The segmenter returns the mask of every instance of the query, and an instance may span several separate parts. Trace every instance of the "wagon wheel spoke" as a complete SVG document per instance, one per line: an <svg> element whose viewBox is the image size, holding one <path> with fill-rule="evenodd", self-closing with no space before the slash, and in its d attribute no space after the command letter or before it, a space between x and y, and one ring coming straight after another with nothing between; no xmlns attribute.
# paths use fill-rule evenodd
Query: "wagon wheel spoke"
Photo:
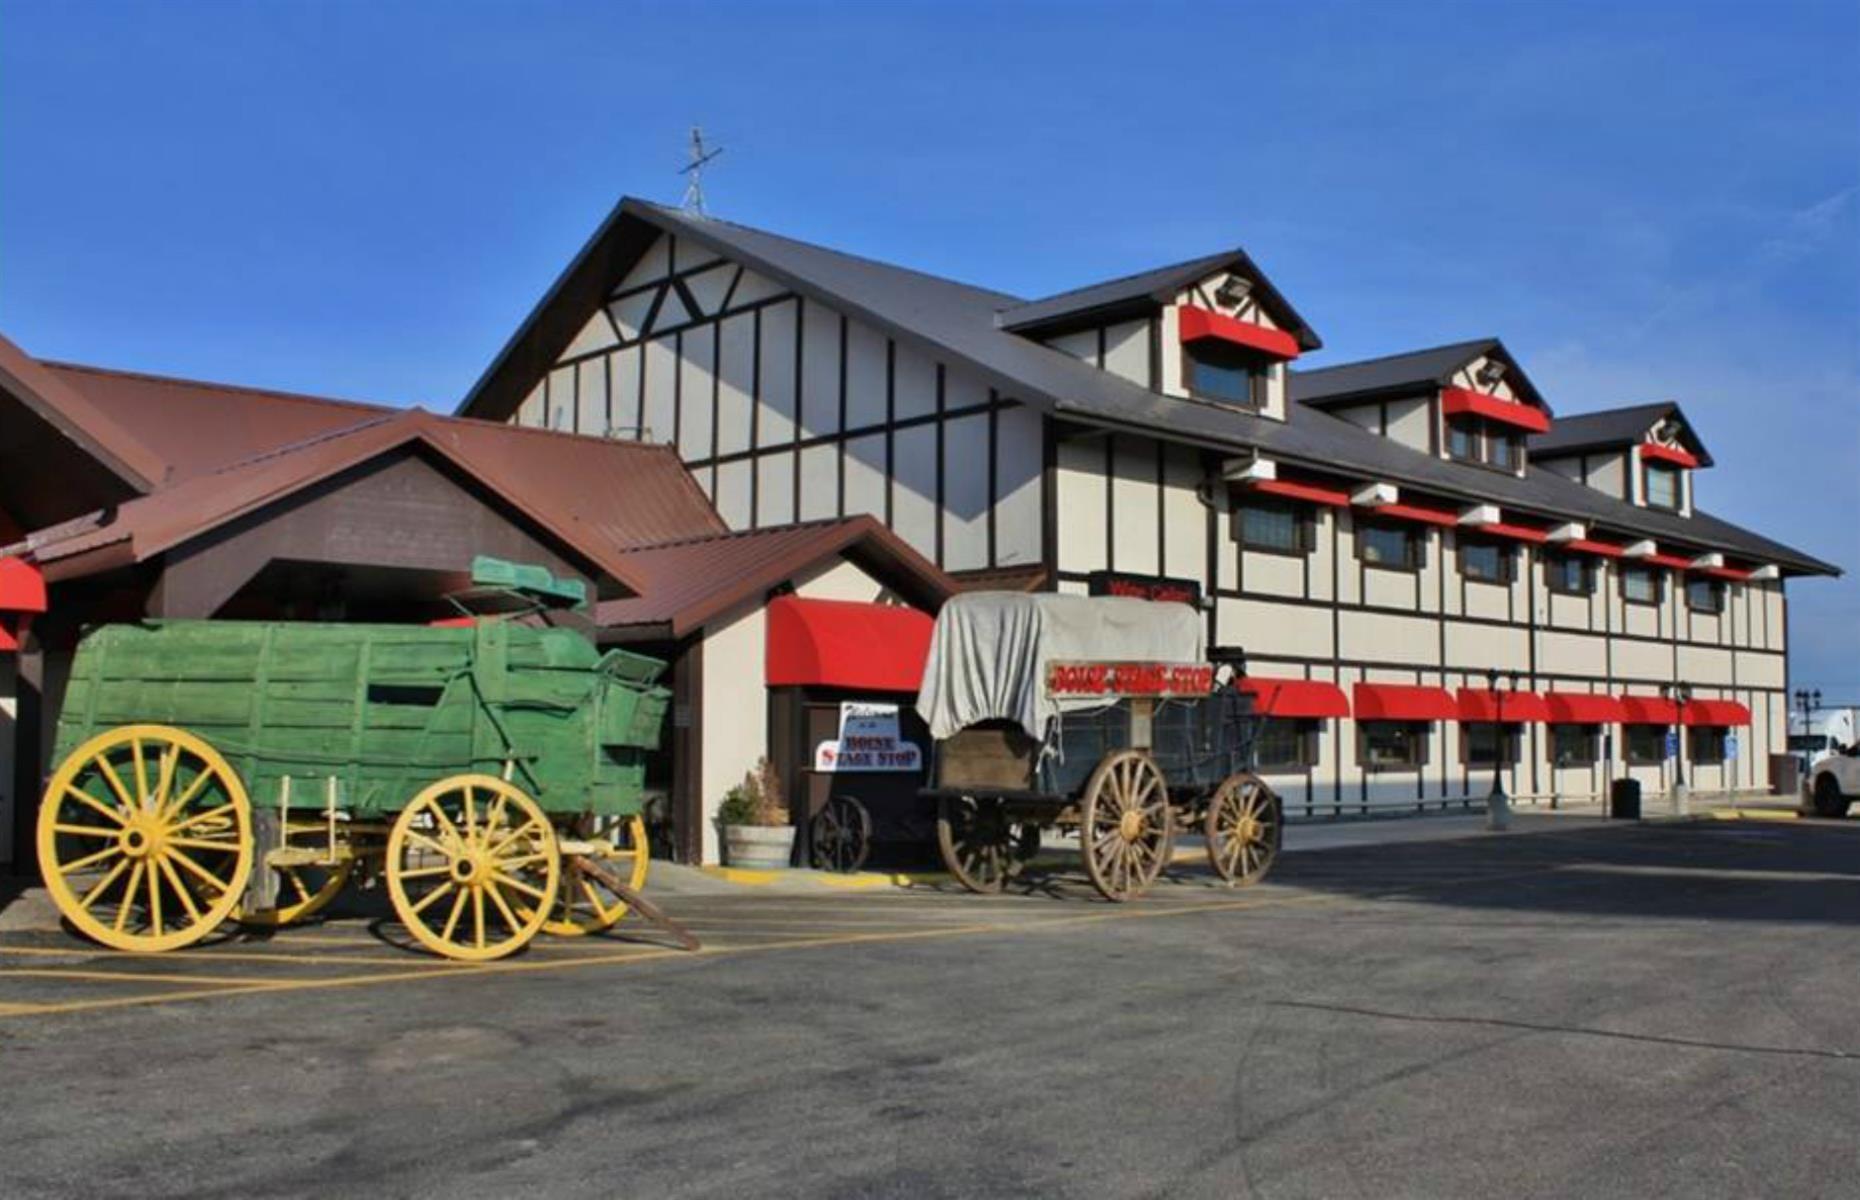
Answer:
<svg viewBox="0 0 1860 1200"><path fill-rule="evenodd" d="M202 918L200 910L191 893L168 857L164 856L156 861L171 889L177 896L188 913L191 923L199 923Z"/></svg>
<svg viewBox="0 0 1860 1200"><path fill-rule="evenodd" d="M120 809L112 807L76 787L66 786L60 794L63 797L77 801L116 823L119 829L125 824L130 814Z"/></svg>
<svg viewBox="0 0 1860 1200"><path fill-rule="evenodd" d="M482 890L483 894L488 895L506 923L507 929L513 934L522 928L522 924L504 897L501 885L508 886L516 882L503 876L494 875Z"/></svg>
<svg viewBox="0 0 1860 1200"><path fill-rule="evenodd" d="M454 890L457 885L449 880L427 892L424 896L410 905L408 911L411 915L417 916ZM450 869L446 868L448 875Z"/></svg>
<svg viewBox="0 0 1860 1200"><path fill-rule="evenodd" d="M167 804L163 811L164 818L171 820L179 815L214 779L211 769L202 769L182 791L180 795Z"/></svg>

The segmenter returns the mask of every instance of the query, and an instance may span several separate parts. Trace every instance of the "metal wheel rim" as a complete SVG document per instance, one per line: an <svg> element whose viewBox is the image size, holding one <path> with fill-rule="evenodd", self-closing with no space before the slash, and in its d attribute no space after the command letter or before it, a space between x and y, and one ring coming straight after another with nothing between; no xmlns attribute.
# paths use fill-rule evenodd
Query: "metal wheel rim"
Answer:
<svg viewBox="0 0 1860 1200"><path fill-rule="evenodd" d="M561 877L542 932L563 937L587 936L610 929L626 916L631 906L584 866L584 856L572 855L562 858ZM634 813L616 828L616 849L614 853L599 859L635 893L644 889L649 871L650 850L644 816Z"/></svg>
<svg viewBox="0 0 1860 1200"><path fill-rule="evenodd" d="M252 862L250 806L242 783L225 759L203 739L182 729L157 725L127 725L99 734L73 750L53 775L40 808L37 831L39 860L48 891L63 916L86 937L117 949L146 952L177 949L205 938L234 911L249 879Z"/></svg>
<svg viewBox="0 0 1860 1200"><path fill-rule="evenodd" d="M1038 828L1008 819L1001 801L966 797L940 799L938 818L938 847L946 868L965 889L982 894L995 894L1004 889L1009 879L1017 875L1038 844ZM989 835L986 842L978 840L979 832Z"/></svg>

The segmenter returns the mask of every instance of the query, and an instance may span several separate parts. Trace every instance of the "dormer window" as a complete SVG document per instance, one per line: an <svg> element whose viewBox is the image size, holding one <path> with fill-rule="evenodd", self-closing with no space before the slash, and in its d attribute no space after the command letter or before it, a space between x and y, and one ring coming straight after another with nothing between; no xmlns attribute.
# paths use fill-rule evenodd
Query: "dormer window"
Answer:
<svg viewBox="0 0 1860 1200"><path fill-rule="evenodd" d="M1449 457L1459 461L1491 466L1505 471L1516 472L1523 459L1522 436L1517 430L1504 424L1469 415L1456 415L1447 419L1447 449Z"/></svg>
<svg viewBox="0 0 1860 1200"><path fill-rule="evenodd" d="M1682 483L1681 468L1662 462L1649 461L1644 463L1644 494L1648 506L1677 512L1682 506Z"/></svg>
<svg viewBox="0 0 1860 1200"><path fill-rule="evenodd" d="M1270 360L1263 355L1215 338L1204 338L1184 344L1184 379L1189 393L1198 398L1258 410L1266 405Z"/></svg>

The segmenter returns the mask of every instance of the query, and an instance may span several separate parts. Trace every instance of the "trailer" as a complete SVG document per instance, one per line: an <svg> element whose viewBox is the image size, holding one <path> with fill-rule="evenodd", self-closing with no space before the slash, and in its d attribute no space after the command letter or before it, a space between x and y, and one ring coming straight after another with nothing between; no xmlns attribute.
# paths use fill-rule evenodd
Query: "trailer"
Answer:
<svg viewBox="0 0 1860 1200"><path fill-rule="evenodd" d="M951 600L938 616L919 706L935 740L929 796L938 802L938 847L945 866L964 887L976 892L999 892L1038 852L1045 829L1076 834L1087 875L1103 897L1120 902L1142 895L1169 863L1178 832L1200 833L1213 871L1230 885L1253 885L1267 875L1280 852L1283 824L1281 799L1251 770L1259 723L1250 694L1240 688L1244 660L1206 661L1198 613L1184 605L1117 597L972 593Z"/></svg>
<svg viewBox="0 0 1860 1200"><path fill-rule="evenodd" d="M352 880L383 884L399 919L416 942L449 959L488 960L514 953L541 931L572 936L600 931L620 920L645 877L648 854L641 804L646 751L657 746L670 692L656 683L664 664L623 650L602 653L577 629L485 617L441 626L218 621L156 621L100 627L81 640L57 732L57 762L38 815L38 850L49 894L72 927L103 945L130 951L166 951L195 943L231 922L275 926L305 920L326 907ZM505 564L480 564L479 575L510 575Z"/></svg>

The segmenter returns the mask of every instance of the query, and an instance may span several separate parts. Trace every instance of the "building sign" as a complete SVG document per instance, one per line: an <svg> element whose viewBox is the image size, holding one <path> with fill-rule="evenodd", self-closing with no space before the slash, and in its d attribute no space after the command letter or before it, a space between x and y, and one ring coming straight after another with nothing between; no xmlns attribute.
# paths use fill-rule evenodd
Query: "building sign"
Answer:
<svg viewBox="0 0 1860 1200"><path fill-rule="evenodd" d="M1205 696L1213 692L1214 668L1208 664L1185 664L1142 662L1114 662L1058 663L1049 664L1046 682L1047 694L1054 697L1127 696L1165 697L1178 696Z"/></svg>
<svg viewBox="0 0 1860 1200"><path fill-rule="evenodd" d="M1096 570L1088 575L1088 592L1095 596L1125 596L1153 601L1176 602L1199 607L1202 596L1201 583L1190 579L1130 574Z"/></svg>
<svg viewBox="0 0 1860 1200"><path fill-rule="evenodd" d="M897 773L916 772L922 770L921 747L900 735L898 704L893 703L843 702L841 706L839 737L818 743L814 756L814 771L824 773Z"/></svg>

